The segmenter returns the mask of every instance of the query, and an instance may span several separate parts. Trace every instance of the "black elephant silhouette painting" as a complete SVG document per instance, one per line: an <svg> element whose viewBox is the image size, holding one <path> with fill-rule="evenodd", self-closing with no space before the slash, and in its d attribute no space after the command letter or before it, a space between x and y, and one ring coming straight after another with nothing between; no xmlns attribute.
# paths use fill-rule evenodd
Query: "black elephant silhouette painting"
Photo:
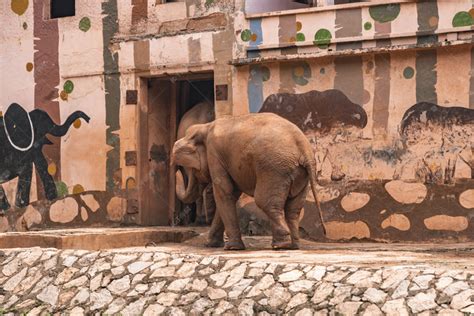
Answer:
<svg viewBox="0 0 474 316"><path fill-rule="evenodd" d="M91 119L86 114L81 111L77 111L71 114L63 125L57 125L50 117L47 112L37 109L27 112L23 107L16 103L12 103L4 114L0 121L0 184L6 182L18 177L18 181L15 205L18 207L24 207L28 205L30 192L33 168L33 163L43 184L46 198L50 200L57 198L57 190L53 178L48 172L48 164L42 152L42 146L53 143L46 137L49 135L60 137L64 136L75 121L81 118L87 122ZM0 185L0 210L7 210L10 206L3 189Z"/></svg>

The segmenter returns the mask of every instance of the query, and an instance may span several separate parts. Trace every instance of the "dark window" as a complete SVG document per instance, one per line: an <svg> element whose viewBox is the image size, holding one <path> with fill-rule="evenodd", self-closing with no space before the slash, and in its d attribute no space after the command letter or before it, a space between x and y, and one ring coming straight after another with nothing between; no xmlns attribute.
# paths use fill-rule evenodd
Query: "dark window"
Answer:
<svg viewBox="0 0 474 316"><path fill-rule="evenodd" d="M364 0L335 0L334 3L335 4L345 4L349 3L364 2Z"/></svg>
<svg viewBox="0 0 474 316"><path fill-rule="evenodd" d="M57 18L66 17L75 15L75 0L51 0L51 17L52 19Z"/></svg>

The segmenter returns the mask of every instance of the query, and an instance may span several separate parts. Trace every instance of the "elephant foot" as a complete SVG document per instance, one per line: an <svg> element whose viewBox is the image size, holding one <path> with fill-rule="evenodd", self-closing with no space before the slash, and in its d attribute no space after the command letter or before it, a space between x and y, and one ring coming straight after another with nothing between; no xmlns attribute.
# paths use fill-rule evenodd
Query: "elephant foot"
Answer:
<svg viewBox="0 0 474 316"><path fill-rule="evenodd" d="M224 241L222 240L209 240L206 244L205 246L209 248L219 248L224 247Z"/></svg>
<svg viewBox="0 0 474 316"><path fill-rule="evenodd" d="M295 243L291 240L289 236L285 236L280 239L274 239L273 238L272 245L273 250L294 249L295 245Z"/></svg>
<svg viewBox="0 0 474 316"><path fill-rule="evenodd" d="M245 250L245 246L241 239L238 241L229 241L225 243L224 250Z"/></svg>

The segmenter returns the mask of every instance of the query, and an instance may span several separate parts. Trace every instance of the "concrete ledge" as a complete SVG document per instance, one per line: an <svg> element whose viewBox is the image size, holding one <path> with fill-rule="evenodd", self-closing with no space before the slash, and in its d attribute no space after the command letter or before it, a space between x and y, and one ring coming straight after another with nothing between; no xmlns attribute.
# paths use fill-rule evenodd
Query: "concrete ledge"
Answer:
<svg viewBox="0 0 474 316"><path fill-rule="evenodd" d="M21 248L36 247L66 249L73 249L96 250L113 248L136 247L142 247L164 243L180 243L200 234L196 230L185 228L159 227L158 228L136 227L134 228L121 228L105 229L99 228L81 229L56 230L32 232L10 232L0 234L0 248Z"/></svg>

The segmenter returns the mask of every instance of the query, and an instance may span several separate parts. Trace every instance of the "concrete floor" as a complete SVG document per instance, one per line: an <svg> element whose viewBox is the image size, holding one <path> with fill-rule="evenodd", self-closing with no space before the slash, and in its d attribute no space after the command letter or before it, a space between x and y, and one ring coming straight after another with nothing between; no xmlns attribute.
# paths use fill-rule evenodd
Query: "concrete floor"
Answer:
<svg viewBox="0 0 474 316"><path fill-rule="evenodd" d="M246 251L225 251L221 249L209 248L204 247L207 232L207 228L173 228L169 227L149 228L134 228L98 228L55 230L36 232L16 232L0 234L0 248L35 247L69 248L94 250L112 248L123 248L118 251L128 252L132 249L145 251L170 251L189 254L221 256L230 259L268 262L318 264L341 266L362 266L376 268L387 266L416 266L439 267L457 269L474 269L474 243L445 244L357 243L318 243L306 240L302 241L300 250L286 251L271 251L271 236L260 236L244 237L244 241L247 247Z"/></svg>

